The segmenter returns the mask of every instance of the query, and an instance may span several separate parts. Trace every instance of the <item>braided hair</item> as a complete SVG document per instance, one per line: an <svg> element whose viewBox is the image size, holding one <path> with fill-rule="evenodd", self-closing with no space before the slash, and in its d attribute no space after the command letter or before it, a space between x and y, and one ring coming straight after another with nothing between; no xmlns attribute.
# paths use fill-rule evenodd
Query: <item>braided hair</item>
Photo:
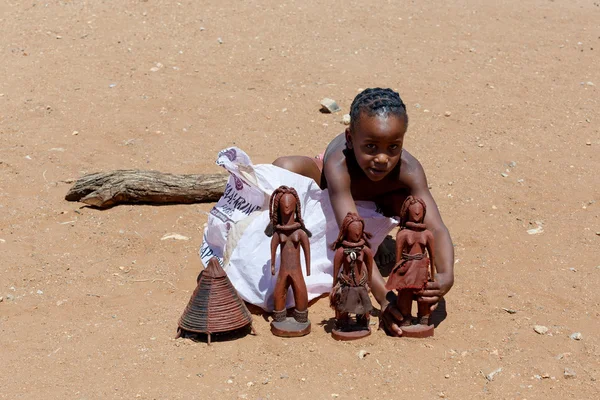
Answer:
<svg viewBox="0 0 600 400"><path fill-rule="evenodd" d="M351 123L350 127L353 128L358 121L363 111L369 116L374 116L379 115L386 116L393 115L400 117L408 118L406 108L399 94L393 90L388 88L369 88L364 90L355 97L351 105L350 115L351 119Z"/></svg>
<svg viewBox="0 0 600 400"><path fill-rule="evenodd" d="M421 199L413 196L408 196L405 200L401 208L400 219L401 217L400 226L401 228L405 227L406 223L408 220L408 212L410 207L416 203L420 203L423 208L423 219L425 218L426 210L426 206L425 202Z"/></svg>
<svg viewBox="0 0 600 400"><path fill-rule="evenodd" d="M360 222L363 228L362 239L364 240L367 247L370 247L370 243L367 241L373 236L364 230L365 226L364 221L357 213L348 212L342 223L338 237L334 243L333 243L332 247L333 251L342 246L342 242L344 241L346 233L350 225L355 222Z"/></svg>
<svg viewBox="0 0 600 400"><path fill-rule="evenodd" d="M300 229L304 230L309 238L311 237L311 233L305 226L302 216L299 196L294 188L285 186L281 186L272 193L270 198L269 211L269 218L270 222L265 230L265 234L270 237L274 234L276 225L281 224L279 210L279 204L282 197L286 194L290 194L294 196L296 201L295 217L295 221L300 223Z"/></svg>

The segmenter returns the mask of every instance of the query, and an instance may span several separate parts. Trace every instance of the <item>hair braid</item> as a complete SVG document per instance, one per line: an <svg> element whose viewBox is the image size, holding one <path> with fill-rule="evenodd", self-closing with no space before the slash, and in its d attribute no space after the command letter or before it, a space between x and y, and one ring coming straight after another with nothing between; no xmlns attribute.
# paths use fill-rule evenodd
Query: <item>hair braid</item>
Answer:
<svg viewBox="0 0 600 400"><path fill-rule="evenodd" d="M393 115L407 118L407 114L406 107L398 93L391 89L387 88L367 88L356 96L352 103L350 112L351 120L351 128L355 125L364 111L369 116L382 115L384 116Z"/></svg>
<svg viewBox="0 0 600 400"><path fill-rule="evenodd" d="M295 189L292 188L290 192L293 194L296 200L296 219L301 225L306 232L304 221L302 217L300 201L299 196Z"/></svg>

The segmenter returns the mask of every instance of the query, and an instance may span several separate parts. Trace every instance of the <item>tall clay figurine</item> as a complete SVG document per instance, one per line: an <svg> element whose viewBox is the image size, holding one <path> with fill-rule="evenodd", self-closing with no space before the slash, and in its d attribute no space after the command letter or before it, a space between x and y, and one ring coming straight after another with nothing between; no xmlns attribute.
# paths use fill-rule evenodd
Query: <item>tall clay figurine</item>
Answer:
<svg viewBox="0 0 600 400"><path fill-rule="evenodd" d="M357 213L348 213L343 221L338 238L332 246L335 251L334 260L334 276L333 287L330 294L330 306L335 309L336 326L332 331L332 337L337 340L349 340L358 339L369 335L371 331L369 326L370 314L373 308L369 296L369 283L371 278L373 265L373 255L369 245L370 234L364 231L364 221ZM355 314L355 321L351 318L350 314Z"/></svg>
<svg viewBox="0 0 600 400"><path fill-rule="evenodd" d="M312 325L308 319L308 299L307 290L302 271L300 256L300 247L304 252L306 267L306 275L310 277L310 249L309 238L311 234L306 228L302 219L300 202L296 190L286 186L282 186L274 191L270 199L270 223L265 231L266 235L272 237L271 246L271 274L275 275L276 254L278 246L280 250L280 265L274 292L274 305L273 320L271 324L271 331L275 336L292 337L303 336L309 333ZM287 293L290 286L292 287L295 303L293 318L287 317L286 304Z"/></svg>
<svg viewBox="0 0 600 400"><path fill-rule="evenodd" d="M418 317L414 321L411 312L412 302L418 292L424 289L427 282L435 277L434 256L434 243L433 234L428 230L423 222L426 211L426 205L422 199L410 196L405 201L401 209L401 216L400 229L396 236L397 252L395 265L386 284L388 290L398 290L397 306L404 319L401 324L403 336L423 338L434 335L434 327L429 325L430 305L418 302Z"/></svg>

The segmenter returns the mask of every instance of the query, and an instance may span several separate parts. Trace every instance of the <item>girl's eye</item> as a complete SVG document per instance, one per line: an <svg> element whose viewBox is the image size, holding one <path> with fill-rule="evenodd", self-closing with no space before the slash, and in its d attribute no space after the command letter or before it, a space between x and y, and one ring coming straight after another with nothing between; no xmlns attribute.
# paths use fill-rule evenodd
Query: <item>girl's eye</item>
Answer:
<svg viewBox="0 0 600 400"><path fill-rule="evenodd" d="M397 150L399 146L395 144L390 146L390 150Z"/></svg>
<svg viewBox="0 0 600 400"><path fill-rule="evenodd" d="M372 150L376 148L377 147L373 144L367 144L366 147L367 149Z"/></svg>

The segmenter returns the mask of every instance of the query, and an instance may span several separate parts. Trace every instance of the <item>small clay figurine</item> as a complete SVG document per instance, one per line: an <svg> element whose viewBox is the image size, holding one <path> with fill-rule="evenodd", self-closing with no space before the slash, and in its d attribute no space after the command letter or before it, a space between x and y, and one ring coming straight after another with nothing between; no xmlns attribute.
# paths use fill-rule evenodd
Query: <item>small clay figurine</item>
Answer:
<svg viewBox="0 0 600 400"><path fill-rule="evenodd" d="M332 337L337 340L349 340L358 339L370 335L371 331L369 326L370 314L373 308L369 296L369 288L368 284L371 280L373 264L373 255L368 240L372 235L364 231L364 221L357 213L348 213L343 221L338 238L332 247L335 251L334 260L334 275L333 287L330 294L330 306L335 309L336 326L332 331ZM354 321L350 314L355 314Z"/></svg>
<svg viewBox="0 0 600 400"><path fill-rule="evenodd" d="M423 222L426 211L426 205L422 199L410 196L402 203L400 229L396 236L397 249L396 264L392 271L386 284L388 290L398 290L397 307L404 318L400 325L404 336L422 338L434 335L434 326L429 324L430 304L418 302L418 317L414 321L411 313L412 303L416 293L424 289L427 282L435 277L434 260L434 243L433 234L428 230Z"/></svg>
<svg viewBox="0 0 600 400"><path fill-rule="evenodd" d="M232 331L250 326L253 333L252 316L230 281L217 258L213 257L209 261L207 266L200 274L197 279L197 286L191 297L187 306L178 323L177 338L189 336L199 333L207 334L208 344L211 345L211 334Z"/></svg>
<svg viewBox="0 0 600 400"><path fill-rule="evenodd" d="M307 290L302 271L300 256L300 247L304 252L306 267L306 275L310 277L310 246L309 242L310 232L306 229L301 214L301 207L297 192L292 187L282 186L274 191L270 199L270 222L264 233L271 237L271 274L275 275L276 254L278 246L280 250L280 265L274 290L274 305L273 320L271 324L271 331L275 336L292 337L303 336L309 333L312 325L308 319L308 299ZM286 304L287 293L290 286L292 287L295 303L293 318L287 317Z"/></svg>

